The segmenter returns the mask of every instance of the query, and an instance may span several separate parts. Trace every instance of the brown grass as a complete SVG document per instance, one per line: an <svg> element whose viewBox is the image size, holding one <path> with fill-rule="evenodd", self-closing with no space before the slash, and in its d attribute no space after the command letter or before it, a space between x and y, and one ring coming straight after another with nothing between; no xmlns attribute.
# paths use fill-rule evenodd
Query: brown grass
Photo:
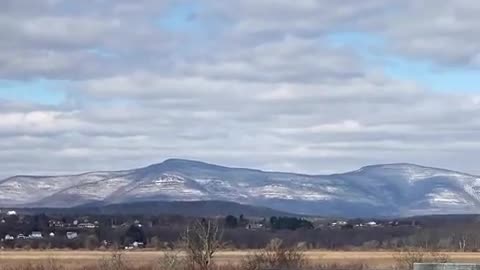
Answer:
<svg viewBox="0 0 480 270"><path fill-rule="evenodd" d="M107 260L112 256L112 252L90 251L0 251L0 269L13 270L22 269L32 270L55 269L83 269L87 267L97 266L103 260ZM349 265L349 269L353 266L368 265L369 267L386 269L392 267L395 263L395 257L399 254L395 252L359 252L327 251L313 250L315 251L305 251L304 256L307 261L312 264L327 265L335 265L339 268ZM153 251L134 251L130 252L122 252L121 258L131 266L138 268L151 269L150 265L157 265L165 253ZM215 263L220 266L227 265L237 265L243 261L247 256L252 255L255 251L220 251L215 256ZM449 252L443 254L447 255L452 262L480 263L480 253L459 253ZM27 265L33 266L29 268L15 268L15 267ZM178 256L183 257L182 252ZM43 268L37 266L47 266Z"/></svg>

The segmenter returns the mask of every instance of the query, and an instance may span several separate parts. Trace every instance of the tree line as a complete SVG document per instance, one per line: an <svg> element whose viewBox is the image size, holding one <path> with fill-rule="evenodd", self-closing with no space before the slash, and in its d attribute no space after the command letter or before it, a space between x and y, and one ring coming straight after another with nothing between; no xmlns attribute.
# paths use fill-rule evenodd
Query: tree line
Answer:
<svg viewBox="0 0 480 270"><path fill-rule="evenodd" d="M428 250L480 251L480 218L462 219L438 219L426 218L421 222L422 226L370 227L358 229L321 227L310 220L304 218L288 217L274 217L256 218L230 215L222 218L205 218L204 221L215 221L221 226L223 238L227 247L235 249L256 249L265 247L272 239L281 239L285 246L300 246L313 249L331 249L336 250L359 249L371 250L378 249L400 249L406 247L417 247ZM15 216L1 217L0 230L1 246L5 248L45 248L96 249L100 248L113 249L122 248L134 242L143 242L145 247L157 249L172 249L187 227L194 222L200 219L178 216L109 216L102 215L92 216L56 216L34 215L32 216ZM95 228L81 228L67 227L76 220L96 222ZM15 237L20 234L27 234L37 230L43 234L43 239L19 239ZM79 235L74 239L66 239L66 233L70 231L75 231ZM58 221L66 225L62 227L52 226L52 221ZM7 235L14 236L14 239L6 240Z"/></svg>

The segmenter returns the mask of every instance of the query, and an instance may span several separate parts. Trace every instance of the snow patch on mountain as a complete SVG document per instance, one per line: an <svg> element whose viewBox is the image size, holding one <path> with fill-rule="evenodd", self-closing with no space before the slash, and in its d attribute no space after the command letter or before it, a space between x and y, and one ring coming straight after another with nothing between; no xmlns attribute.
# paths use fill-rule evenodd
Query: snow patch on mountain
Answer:
<svg viewBox="0 0 480 270"><path fill-rule="evenodd" d="M0 202L4 205L37 207L42 206L58 207L75 206L90 202L118 203L134 201L176 201L221 200L270 207L281 211L322 215L333 215L361 216L426 214L442 212L477 212L480 207L480 177L447 170L426 167L410 164L392 164L368 166L352 172L329 175L307 175L225 167L194 161L176 159L138 169L116 172L97 172L78 175L41 177L35 176L19 176L6 179L0 182Z"/></svg>

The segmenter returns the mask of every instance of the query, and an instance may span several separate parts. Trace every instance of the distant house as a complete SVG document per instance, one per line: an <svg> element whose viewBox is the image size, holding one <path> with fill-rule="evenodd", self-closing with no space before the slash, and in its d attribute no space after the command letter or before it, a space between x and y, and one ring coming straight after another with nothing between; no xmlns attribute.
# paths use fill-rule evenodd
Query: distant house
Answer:
<svg viewBox="0 0 480 270"><path fill-rule="evenodd" d="M43 237L42 233L38 231L33 231L29 236L30 239L42 239Z"/></svg>
<svg viewBox="0 0 480 270"><path fill-rule="evenodd" d="M95 224L91 223L80 223L76 226L79 228L86 229L93 229L97 227Z"/></svg>
<svg viewBox="0 0 480 270"><path fill-rule="evenodd" d="M5 234L4 240L6 241L10 241L15 239L14 236L12 236L8 234L6 236Z"/></svg>
<svg viewBox="0 0 480 270"><path fill-rule="evenodd" d="M76 232L67 232L66 235L67 239L72 240L78 238L78 233Z"/></svg>
<svg viewBox="0 0 480 270"><path fill-rule="evenodd" d="M330 223L329 227L330 226L331 227L340 227L344 226L348 224L348 222L344 221L338 221Z"/></svg>
<svg viewBox="0 0 480 270"><path fill-rule="evenodd" d="M52 232L48 235L51 237L55 237L55 233L53 232Z"/></svg>
<svg viewBox="0 0 480 270"><path fill-rule="evenodd" d="M378 225L375 221L371 221L365 224L368 226L373 227L379 226Z"/></svg>
<svg viewBox="0 0 480 270"><path fill-rule="evenodd" d="M27 237L23 234L18 234L16 238L19 239L26 239Z"/></svg>
<svg viewBox="0 0 480 270"><path fill-rule="evenodd" d="M17 212L15 211L7 211L7 216L16 216L17 214Z"/></svg>
<svg viewBox="0 0 480 270"><path fill-rule="evenodd" d="M145 247L145 244L142 242L135 241L130 245L126 246L125 249L128 250L143 248Z"/></svg>
<svg viewBox="0 0 480 270"><path fill-rule="evenodd" d="M387 223L389 224L387 225L392 226L399 226L400 225L399 221L391 221Z"/></svg>
<svg viewBox="0 0 480 270"><path fill-rule="evenodd" d="M135 248L144 248L144 243L142 242L138 242L136 241L132 243L132 246Z"/></svg>
<svg viewBox="0 0 480 270"><path fill-rule="evenodd" d="M264 225L263 224L251 223L253 224L248 224L246 227L247 230L260 230L264 228Z"/></svg>
<svg viewBox="0 0 480 270"><path fill-rule="evenodd" d="M65 223L61 221L51 220L49 222L49 227L57 227L61 228L65 227Z"/></svg>

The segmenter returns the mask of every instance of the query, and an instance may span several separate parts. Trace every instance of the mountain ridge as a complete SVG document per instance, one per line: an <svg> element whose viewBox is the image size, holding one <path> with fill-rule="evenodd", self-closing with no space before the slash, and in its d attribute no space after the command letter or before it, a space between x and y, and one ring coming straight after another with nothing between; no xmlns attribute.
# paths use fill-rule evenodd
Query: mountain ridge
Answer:
<svg viewBox="0 0 480 270"><path fill-rule="evenodd" d="M180 162L186 163L207 165L225 169L244 170L266 173L285 173L302 176L330 176L339 175L356 172L364 169L387 166L400 166L405 165L429 169L439 170L462 174L476 177L480 177L480 175L462 172L457 170L442 168L433 166L429 166L406 162L384 163L365 165L356 170L350 170L338 173L324 174L320 174L302 173L272 170L255 169L244 167L227 166L219 165L213 163L200 161L191 159L174 158L170 158L163 161L164 162L154 163L143 167L124 170L118 170L110 171L106 170L90 171L81 173L65 174L38 175L30 174L19 174L0 179L0 183L6 180L17 177L33 177L40 178L74 176L81 176L91 174L99 173L122 172L126 172L144 169L157 166L164 164Z"/></svg>
<svg viewBox="0 0 480 270"><path fill-rule="evenodd" d="M462 172L407 163L378 164L366 166L354 171L325 175L315 175L229 167L198 161L175 158L137 169L114 171L97 171L71 175L49 176L38 176L18 175L0 181L0 204L9 206L36 207L74 207L93 202L102 202L108 204L115 204L154 201L224 201L270 208L280 211L298 214L319 215L362 216L402 215L448 213L478 213L480 208L480 177Z"/></svg>

